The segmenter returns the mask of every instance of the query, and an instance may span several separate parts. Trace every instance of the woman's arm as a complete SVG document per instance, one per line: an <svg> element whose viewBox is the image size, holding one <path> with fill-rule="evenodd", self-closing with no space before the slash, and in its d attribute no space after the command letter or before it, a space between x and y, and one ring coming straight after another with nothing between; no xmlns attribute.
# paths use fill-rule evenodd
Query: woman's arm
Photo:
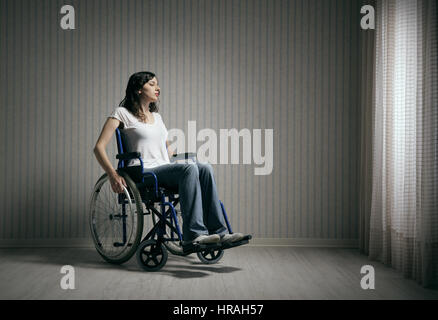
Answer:
<svg viewBox="0 0 438 320"><path fill-rule="evenodd" d="M108 175L110 178L112 188L114 192L121 193L123 192L123 186L127 186L126 182L122 177L118 175L116 170L113 167L110 161L106 152L106 147L116 129L120 124L119 120L112 118L108 118L104 125L104 126L100 135L93 150L96 157L99 163Z"/></svg>
<svg viewBox="0 0 438 320"><path fill-rule="evenodd" d="M172 158L173 154L174 156L174 151L169 148L169 142L170 141L166 140L167 149L169 157L170 158Z"/></svg>

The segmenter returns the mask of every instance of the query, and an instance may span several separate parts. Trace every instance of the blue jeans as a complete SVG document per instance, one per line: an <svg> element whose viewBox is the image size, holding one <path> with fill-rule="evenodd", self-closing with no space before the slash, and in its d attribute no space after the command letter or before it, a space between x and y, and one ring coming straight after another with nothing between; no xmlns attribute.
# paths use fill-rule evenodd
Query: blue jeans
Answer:
<svg viewBox="0 0 438 320"><path fill-rule="evenodd" d="M178 187L178 190L183 221L183 241L191 241L200 235L217 234L221 235L228 233L224 218L217 193L217 189L212 166L207 163L175 163L162 165L154 168L143 169L146 171L151 171L156 174L159 186L167 188L173 188Z"/></svg>

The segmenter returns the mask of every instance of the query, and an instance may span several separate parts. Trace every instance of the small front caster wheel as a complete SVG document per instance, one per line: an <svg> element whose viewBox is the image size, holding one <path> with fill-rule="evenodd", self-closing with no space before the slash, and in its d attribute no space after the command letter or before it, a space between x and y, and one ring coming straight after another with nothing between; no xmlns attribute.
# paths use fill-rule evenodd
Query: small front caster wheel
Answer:
<svg viewBox="0 0 438 320"><path fill-rule="evenodd" d="M224 255L224 251L219 249L220 250L206 250L198 252L197 253L199 260L205 264L214 264L218 262L223 256Z"/></svg>
<svg viewBox="0 0 438 320"><path fill-rule="evenodd" d="M137 249L136 254L137 261L140 267L146 271L157 271L161 269L165 265L167 261L168 255L167 249L165 247L162 243L157 243L157 240L150 239L140 243Z"/></svg>

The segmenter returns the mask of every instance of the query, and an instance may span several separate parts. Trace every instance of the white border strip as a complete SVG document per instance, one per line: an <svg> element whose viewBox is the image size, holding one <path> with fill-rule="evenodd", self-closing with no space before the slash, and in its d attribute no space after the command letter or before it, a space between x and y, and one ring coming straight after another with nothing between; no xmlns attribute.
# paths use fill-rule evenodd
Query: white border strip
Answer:
<svg viewBox="0 0 438 320"><path fill-rule="evenodd" d="M359 243L358 239L319 239L297 238L253 238L248 245L253 247L262 246L279 246L302 247L325 247L348 248L358 248ZM0 239L0 248L32 248L57 247L76 248L80 247L85 248L90 248L95 247L91 238L74 238L72 239Z"/></svg>

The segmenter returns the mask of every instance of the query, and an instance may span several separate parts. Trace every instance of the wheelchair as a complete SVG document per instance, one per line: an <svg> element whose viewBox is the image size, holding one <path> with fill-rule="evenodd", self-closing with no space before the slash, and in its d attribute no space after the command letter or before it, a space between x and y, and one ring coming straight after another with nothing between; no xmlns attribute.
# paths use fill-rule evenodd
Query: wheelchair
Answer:
<svg viewBox="0 0 438 320"><path fill-rule="evenodd" d="M89 220L92 237L96 250L105 261L114 264L121 264L128 261L135 253L138 265L145 271L158 271L166 264L169 252L175 255L184 256L195 253L203 264L215 264L224 256L224 250L249 243L252 236L247 234L241 241L231 243L197 244L183 242L181 211L176 209L179 203L178 190L160 187L156 175L152 172L144 171L140 152L125 152L123 140L119 127L115 133L118 152L116 156L118 160L117 173L123 177L127 185L122 193L118 194L113 192L110 184L109 177L106 173L99 178L95 185L91 196L89 212ZM174 155L171 162L192 160L196 162L196 153L184 153ZM220 204L229 233L231 234L232 230L222 200ZM151 216L152 228L146 233L144 229L144 222L145 216ZM127 161L133 159L138 159L141 165L127 166Z"/></svg>

